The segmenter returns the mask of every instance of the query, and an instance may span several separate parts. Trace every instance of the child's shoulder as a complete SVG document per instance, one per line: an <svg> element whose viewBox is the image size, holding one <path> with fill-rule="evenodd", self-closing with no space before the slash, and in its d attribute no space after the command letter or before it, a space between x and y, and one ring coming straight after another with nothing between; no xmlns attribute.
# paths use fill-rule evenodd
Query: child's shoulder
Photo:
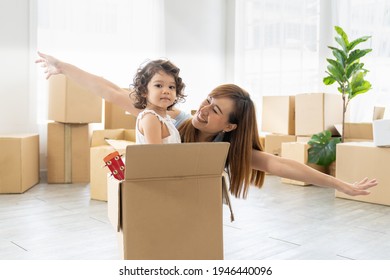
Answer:
<svg viewBox="0 0 390 280"><path fill-rule="evenodd" d="M139 115L138 116L139 119L143 119L145 118L150 119L156 117L161 122L165 121L163 120L165 119L153 110L151 109L146 109L142 111L141 111Z"/></svg>

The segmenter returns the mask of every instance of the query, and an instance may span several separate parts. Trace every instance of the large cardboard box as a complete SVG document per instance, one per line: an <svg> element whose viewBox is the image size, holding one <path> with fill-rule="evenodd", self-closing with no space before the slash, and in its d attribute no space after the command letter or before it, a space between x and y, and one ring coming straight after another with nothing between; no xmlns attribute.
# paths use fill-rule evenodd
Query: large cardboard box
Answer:
<svg viewBox="0 0 390 280"><path fill-rule="evenodd" d="M39 134L18 134L16 135L0 135L0 193L22 193L24 192L39 182Z"/></svg>
<svg viewBox="0 0 390 280"><path fill-rule="evenodd" d="M377 147L373 142L353 142L348 143L341 143L337 145L336 172L336 177L342 180L347 181L351 183L362 180L365 176L371 179L376 178L379 183L376 187L370 189L371 194L364 196L349 196L338 191L335 192L336 197L385 205L390 205L390 174L388 164L390 161L390 149Z"/></svg>
<svg viewBox="0 0 390 280"><path fill-rule="evenodd" d="M47 179L48 183L88 183L90 178L89 173L89 161L90 153L89 148L90 137L88 124L69 124L54 122L48 124L47 147Z"/></svg>
<svg viewBox="0 0 390 280"><path fill-rule="evenodd" d="M313 93L309 94L299 94L295 96L295 134L298 136L309 136L329 129L333 135L337 135L337 131L334 126L336 124L342 123L343 113L343 103L341 94Z"/></svg>
<svg viewBox="0 0 390 280"><path fill-rule="evenodd" d="M105 113L104 128L107 129L134 129L135 127L136 121L136 117L126 112L125 110L118 106L112 103L106 101L105 104Z"/></svg>
<svg viewBox="0 0 390 280"><path fill-rule="evenodd" d="M308 162L308 150L311 146L306 143L302 142L292 142L288 143L282 143L282 151L281 156L285 158L291 159L296 161L307 165L321 172L326 172L325 167L321 166L311 163ZM281 181L284 183L304 186L311 185L308 183L290 179L286 178L281 178Z"/></svg>
<svg viewBox="0 0 390 280"><path fill-rule="evenodd" d="M102 99L99 97L94 95L83 88L64 75L55 75L50 77L49 82L49 99L48 116L49 120L66 123L100 123L102 119Z"/></svg>
<svg viewBox="0 0 390 280"><path fill-rule="evenodd" d="M285 135L273 134L269 134L265 136L265 152L273 154L281 157L282 143L289 142L296 142L296 136L292 135Z"/></svg>
<svg viewBox="0 0 390 280"><path fill-rule="evenodd" d="M126 180L109 188L108 207L109 217L115 228L119 230L119 240L124 259L174 259L194 260L223 259L222 175L228 150L229 143L187 143L185 144L139 145L128 146L126 154Z"/></svg>
<svg viewBox="0 0 390 280"><path fill-rule="evenodd" d="M105 201L107 201L107 175L110 171L104 164L103 158L116 150L121 154L125 154L125 147L128 145L135 144L135 131L131 129L127 130L123 129L111 129L107 130L99 130L93 131L90 149L90 193L91 199ZM115 141L121 145L121 147L110 145L107 140Z"/></svg>
<svg viewBox="0 0 390 280"><path fill-rule="evenodd" d="M295 135L295 96L263 96L262 117L262 131L274 133L278 134Z"/></svg>

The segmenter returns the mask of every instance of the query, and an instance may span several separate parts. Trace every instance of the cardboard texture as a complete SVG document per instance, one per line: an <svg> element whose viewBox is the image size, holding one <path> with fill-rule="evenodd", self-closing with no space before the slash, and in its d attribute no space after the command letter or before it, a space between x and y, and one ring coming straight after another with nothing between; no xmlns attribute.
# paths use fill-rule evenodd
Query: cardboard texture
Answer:
<svg viewBox="0 0 390 280"><path fill-rule="evenodd" d="M296 142L296 136L292 135L284 135L270 134L265 136L265 152L273 154L279 156L281 156L281 147L282 143L289 142Z"/></svg>
<svg viewBox="0 0 390 280"><path fill-rule="evenodd" d="M363 142L372 141L373 139L373 130L372 123L352 123L346 122L344 125L345 132L344 137L344 142ZM335 126L340 135L342 134L342 125L340 124L335 125Z"/></svg>
<svg viewBox="0 0 390 280"><path fill-rule="evenodd" d="M295 96L263 96L262 117L262 131L269 132L277 134L294 135L295 133Z"/></svg>
<svg viewBox="0 0 390 280"><path fill-rule="evenodd" d="M67 124L55 122L48 124L47 149L47 179L48 183L88 183L90 178L89 171L90 162L89 159L90 155L89 146L90 139L89 134L89 124Z"/></svg>
<svg viewBox="0 0 390 280"><path fill-rule="evenodd" d="M197 259L201 260L214 259L223 259L222 196L222 175L229 146L229 143L187 143L185 144L146 145L138 145L128 146L126 154L126 180L109 187L108 204L109 217L114 227L120 229L118 238L124 259Z"/></svg>
<svg viewBox="0 0 390 280"><path fill-rule="evenodd" d="M373 121L373 134L374 142L375 146L382 147L390 147L390 119L385 119L383 120L377 120Z"/></svg>
<svg viewBox="0 0 390 280"><path fill-rule="evenodd" d="M336 124L342 123L343 112L342 114L343 106L341 94L312 93L310 94L299 94L295 96L295 134L298 136L309 136L329 129L334 136L338 134L334 126Z"/></svg>
<svg viewBox="0 0 390 280"><path fill-rule="evenodd" d="M81 87L63 75L55 75L50 77L49 82L49 101L48 116L49 120L66 123L100 123L102 120L102 99L99 97L94 95Z"/></svg>
<svg viewBox="0 0 390 280"><path fill-rule="evenodd" d="M103 158L112 152L116 150L121 154L125 154L125 149L117 148L110 145L107 141L107 139L122 141L123 146L135 144L135 131L131 129L128 130L124 129L111 129L107 130L97 130L93 132L91 140L90 155L90 193L91 199L105 201L107 201L107 174L109 173L109 169L104 166Z"/></svg>
<svg viewBox="0 0 390 280"><path fill-rule="evenodd" d="M308 163L308 150L310 146L306 143L302 142L291 142L289 143L282 143L282 152L281 156L285 158L291 159L307 165L319 171L324 172L325 172L325 167L310 163ZM305 186L310 185L309 183L290 179L286 178L281 178L281 182L285 183L290 184Z"/></svg>
<svg viewBox="0 0 390 280"><path fill-rule="evenodd" d="M337 145L336 173L336 177L347 182L354 182L362 180L365 177L378 179L378 185L375 187L370 189L371 193L366 196L350 196L335 190L335 196L341 198L386 205L390 205L390 175L388 165L390 161L390 148L384 148L376 147L373 142L356 142L354 143L341 143Z"/></svg>
<svg viewBox="0 0 390 280"><path fill-rule="evenodd" d="M107 129L134 129L135 127L136 121L136 117L126 112L125 110L118 106L109 102L105 102L105 115L104 128Z"/></svg>
<svg viewBox="0 0 390 280"><path fill-rule="evenodd" d="M0 193L22 193L38 183L39 181L39 138L38 134L20 134L16 135L0 135Z"/></svg>

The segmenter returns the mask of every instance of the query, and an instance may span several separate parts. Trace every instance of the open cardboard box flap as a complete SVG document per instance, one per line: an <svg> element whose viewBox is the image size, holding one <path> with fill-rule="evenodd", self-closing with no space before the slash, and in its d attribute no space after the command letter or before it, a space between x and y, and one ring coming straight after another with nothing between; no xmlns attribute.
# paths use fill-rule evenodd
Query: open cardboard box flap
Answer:
<svg viewBox="0 0 390 280"><path fill-rule="evenodd" d="M97 130L93 131L93 132L91 140L91 147L102 146L110 145L107 143L106 139L119 140L125 140L131 142L135 142L135 130L133 129L108 129L104 130Z"/></svg>
<svg viewBox="0 0 390 280"><path fill-rule="evenodd" d="M209 176L216 175L221 176L224 169L229 143L187 143L185 144L171 144L139 145L127 146L126 155L126 169L125 180L136 180L178 177L203 176Z"/></svg>

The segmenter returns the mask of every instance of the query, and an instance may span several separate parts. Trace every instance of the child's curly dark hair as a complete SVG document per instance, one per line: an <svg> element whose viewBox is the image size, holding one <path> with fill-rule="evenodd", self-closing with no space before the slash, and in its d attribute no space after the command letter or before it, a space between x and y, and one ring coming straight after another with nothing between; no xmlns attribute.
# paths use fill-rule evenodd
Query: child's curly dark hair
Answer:
<svg viewBox="0 0 390 280"><path fill-rule="evenodd" d="M185 84L182 81L182 79L179 75L180 69L168 60L159 59L150 61L144 66L139 68L133 80L133 84L131 86L134 90L132 94L135 97L134 106L139 109L144 109L147 104L147 99L143 94L147 93L147 86L150 81L155 74L162 71L174 78L176 85L176 99L174 103L167 108L167 110L171 110L176 103L184 101L186 96L184 93Z"/></svg>

